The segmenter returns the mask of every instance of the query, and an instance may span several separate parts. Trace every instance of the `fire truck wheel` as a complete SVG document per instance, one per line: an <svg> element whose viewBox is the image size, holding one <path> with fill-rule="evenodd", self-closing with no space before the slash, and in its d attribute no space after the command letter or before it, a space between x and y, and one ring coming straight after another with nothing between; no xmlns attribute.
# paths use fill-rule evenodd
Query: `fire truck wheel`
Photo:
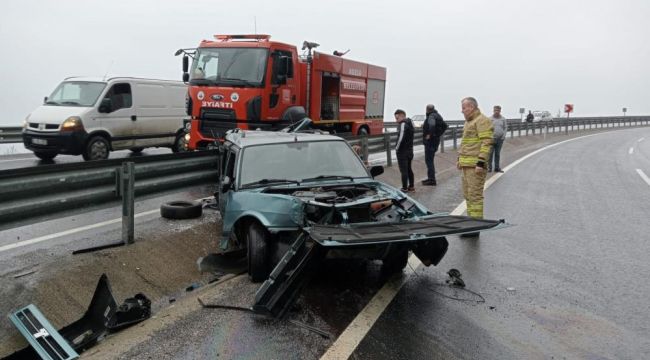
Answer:
<svg viewBox="0 0 650 360"><path fill-rule="evenodd" d="M160 211L162 217L170 219L188 219L200 217L202 214L202 204L197 201L188 201L181 200L177 201L173 201L161 204Z"/></svg>
<svg viewBox="0 0 650 360"><path fill-rule="evenodd" d="M261 282L267 279L270 273L269 270L268 260L267 233L263 226L256 222L252 222L249 226L246 234L246 238L248 250L248 270L251 281L256 282Z"/></svg>
<svg viewBox="0 0 650 360"><path fill-rule="evenodd" d="M369 134L369 133L366 127L361 127L358 131L357 135L360 136L368 136Z"/></svg>
<svg viewBox="0 0 650 360"><path fill-rule="evenodd" d="M176 153L179 152L183 152L188 151L187 148L188 143L186 139L185 138L185 134L183 131L181 134L177 135L173 146L172 147L172 152Z"/></svg>

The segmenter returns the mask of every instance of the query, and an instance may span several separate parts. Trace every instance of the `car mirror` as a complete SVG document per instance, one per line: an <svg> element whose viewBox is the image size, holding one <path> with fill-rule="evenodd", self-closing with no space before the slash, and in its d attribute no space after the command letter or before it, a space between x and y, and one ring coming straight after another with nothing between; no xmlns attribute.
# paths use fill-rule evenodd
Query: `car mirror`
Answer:
<svg viewBox="0 0 650 360"><path fill-rule="evenodd" d="M221 191L223 192L227 192L231 187L231 180L229 176L224 176L221 183Z"/></svg>
<svg viewBox="0 0 650 360"><path fill-rule="evenodd" d="M384 173L384 167L379 165L377 166L372 166L370 169L370 173L373 178L380 175Z"/></svg>
<svg viewBox="0 0 650 360"><path fill-rule="evenodd" d="M112 110L112 102L110 98L103 98L101 102L99 107L98 110L101 113L110 113Z"/></svg>

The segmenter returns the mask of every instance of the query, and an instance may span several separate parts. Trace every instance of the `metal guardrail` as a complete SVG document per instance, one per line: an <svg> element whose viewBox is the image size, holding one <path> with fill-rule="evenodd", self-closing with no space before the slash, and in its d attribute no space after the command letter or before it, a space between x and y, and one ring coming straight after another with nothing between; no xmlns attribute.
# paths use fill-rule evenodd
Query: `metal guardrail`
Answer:
<svg viewBox="0 0 650 360"><path fill-rule="evenodd" d="M22 127L0 127L0 143L22 143Z"/></svg>
<svg viewBox="0 0 650 360"><path fill-rule="evenodd" d="M650 116L625 116L623 117L599 117L565 118L548 121L530 122L522 122L518 119L508 119L508 137L533 135L564 132L566 134L575 131L606 128L640 126L650 126ZM386 152L388 166L392 166L392 151L397 139L397 133L393 131L378 135L373 135L366 138L353 137L347 139L351 145L361 146L362 159L368 159L368 154ZM444 136L444 141L440 141L440 151L445 152L445 141L453 140L452 148L457 149L459 145L459 140L462 136L464 121L447 121L449 127ZM422 145L422 128L415 128L414 145ZM397 123L384 123L385 129L395 128Z"/></svg>
<svg viewBox="0 0 650 360"><path fill-rule="evenodd" d="M213 151L196 152L150 156L133 159L121 159L32 167L0 171L0 229L9 223L52 214L66 210L79 209L121 199L125 193L123 183L123 163L133 163L134 184L132 193L137 197L143 195L200 183L216 183L218 178L217 159Z"/></svg>
<svg viewBox="0 0 650 360"><path fill-rule="evenodd" d="M52 214L66 210L79 209L121 199L132 204L131 195L138 196L200 183L216 183L218 175L217 158L211 151L158 155L135 158L48 165L0 171L0 229L5 228L9 223L33 219L40 216ZM529 123L511 122L508 127L509 137L576 131L591 129L631 126L650 126L650 116L628 117L578 118ZM367 159L370 153L386 153L388 166L392 166L392 153L397 137L397 132L387 132L382 134L365 137L345 137L351 145L360 145L363 159ZM452 122L440 144L440 151L445 152L445 142L452 141L452 148L456 149L462 134L463 126ZM414 145L422 145L422 129L416 129ZM131 187L132 192L125 197L124 186ZM134 163L132 170L130 166L122 166L126 163ZM123 181L128 174L130 181Z"/></svg>

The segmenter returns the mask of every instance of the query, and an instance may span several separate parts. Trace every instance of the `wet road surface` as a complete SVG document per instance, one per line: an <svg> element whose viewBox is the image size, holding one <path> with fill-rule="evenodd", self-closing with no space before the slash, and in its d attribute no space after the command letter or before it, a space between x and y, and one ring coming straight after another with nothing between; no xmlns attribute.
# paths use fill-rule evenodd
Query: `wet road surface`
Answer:
<svg viewBox="0 0 650 360"><path fill-rule="evenodd" d="M516 226L506 229L482 234L479 240L451 238L449 252L439 265L439 272L421 267L409 280L352 355L352 359L522 359L576 358L585 359L633 359L650 358L650 283L645 281L650 273L650 221L650 187L635 169L650 173L650 143L642 138L650 138L650 130L640 129L605 133L569 142L540 153L519 164L495 182L486 192L486 218L505 218ZM460 269L467 288L482 296L446 287L444 271L450 268Z"/></svg>

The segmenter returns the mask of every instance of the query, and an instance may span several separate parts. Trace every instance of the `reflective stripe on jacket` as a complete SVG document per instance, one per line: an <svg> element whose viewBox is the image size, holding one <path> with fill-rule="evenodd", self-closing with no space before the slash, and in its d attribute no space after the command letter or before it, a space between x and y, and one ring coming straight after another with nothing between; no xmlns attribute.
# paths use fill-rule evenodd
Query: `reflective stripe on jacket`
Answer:
<svg viewBox="0 0 650 360"><path fill-rule="evenodd" d="M480 160L487 164L493 140L493 126L492 121L481 113L478 108L471 115L469 120L466 120L464 124L463 135L459 152L459 164L463 167L475 167Z"/></svg>

